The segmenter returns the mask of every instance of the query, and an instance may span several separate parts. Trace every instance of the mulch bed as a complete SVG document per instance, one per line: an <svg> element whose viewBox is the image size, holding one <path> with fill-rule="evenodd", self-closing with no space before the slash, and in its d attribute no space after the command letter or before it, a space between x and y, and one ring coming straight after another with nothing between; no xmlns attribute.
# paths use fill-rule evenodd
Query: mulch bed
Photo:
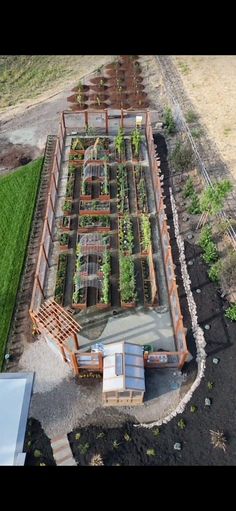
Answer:
<svg viewBox="0 0 236 511"><path fill-rule="evenodd" d="M50 440L45 433L39 421L33 418L29 418L27 425L27 428L25 437L24 450L27 454L26 453L26 458L25 465L32 466L40 466L40 464L51 465L56 465L53 456ZM41 455L37 455L41 453Z"/></svg>
<svg viewBox="0 0 236 511"><path fill-rule="evenodd" d="M134 428L129 420L122 427L100 428L90 425L91 418L87 418L87 424L71 433L69 439L75 458L80 465L88 465L93 455L99 453L102 457L105 465L222 465L236 465L236 417L235 392L236 324L229 321L224 314L227 303L222 300L215 284L210 281L207 274L207 266L202 262L200 247L185 241L186 259L194 262L193 266L188 266L194 297L197 303L199 322L202 327L206 324L210 324L210 330L204 330L206 342L207 361L205 375L183 414L178 416L167 424L160 427L159 437L154 435L155 428L148 430L144 428ZM180 266L171 217L170 201L168 197L169 179L169 171L166 158L167 150L164 137L158 135L154 137L161 160L161 170L165 177L164 184L166 199L168 221L170 226L170 233L180 297L181 307L184 318L184 324L188 328L187 339L190 352L195 358L196 350L191 330L190 316L180 274ZM210 430L219 430L224 432L227 440L226 453L221 449L212 447L210 437ZM189 374L196 369L196 363L194 359L182 369ZM181 418L185 419L186 427L182 431L178 426L178 422ZM81 446L87 443L89 447L86 454L81 454ZM173 445L177 442L181 443L182 451L175 451ZM212 403L210 407L205 406L205 397L211 398ZM146 454L148 449L154 449L155 456ZM209 390L207 386L208 381L214 383L213 389ZM197 409L195 413L190 412L191 405L195 405ZM123 439L126 432L131 438L130 442ZM219 358L219 364L213 364L213 357ZM80 440L75 440L75 433L80 433ZM106 433L104 437L97 438L100 432ZM109 417L116 412L109 408ZM116 449L112 443L116 440L119 445ZM194 290L201 289L201 293L197 294Z"/></svg>

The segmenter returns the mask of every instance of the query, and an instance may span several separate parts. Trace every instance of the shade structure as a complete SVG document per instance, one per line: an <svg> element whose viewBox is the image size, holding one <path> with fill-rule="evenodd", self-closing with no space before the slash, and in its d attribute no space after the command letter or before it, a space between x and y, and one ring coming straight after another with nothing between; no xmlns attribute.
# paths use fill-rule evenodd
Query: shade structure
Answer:
<svg viewBox="0 0 236 511"><path fill-rule="evenodd" d="M119 405L142 404L145 388L144 363L142 346L124 341L122 342L108 344L104 346L103 375L103 400L104 404L115 404Z"/></svg>
<svg viewBox="0 0 236 511"><path fill-rule="evenodd" d="M54 300L49 299L45 301L37 312L31 313L33 319L37 325L39 331L53 338L57 343L62 344L66 342L70 336L73 336L73 334L77 334L81 329L80 325L75 321L69 313Z"/></svg>

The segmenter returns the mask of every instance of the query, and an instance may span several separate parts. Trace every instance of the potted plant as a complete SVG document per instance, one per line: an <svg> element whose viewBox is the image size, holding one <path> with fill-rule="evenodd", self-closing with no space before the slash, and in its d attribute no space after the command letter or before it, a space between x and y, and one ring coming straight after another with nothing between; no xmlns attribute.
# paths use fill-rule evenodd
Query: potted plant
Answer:
<svg viewBox="0 0 236 511"><path fill-rule="evenodd" d="M59 242L60 244L60 251L63 252L68 250L69 236L69 234L67 233L62 233L60 236Z"/></svg>

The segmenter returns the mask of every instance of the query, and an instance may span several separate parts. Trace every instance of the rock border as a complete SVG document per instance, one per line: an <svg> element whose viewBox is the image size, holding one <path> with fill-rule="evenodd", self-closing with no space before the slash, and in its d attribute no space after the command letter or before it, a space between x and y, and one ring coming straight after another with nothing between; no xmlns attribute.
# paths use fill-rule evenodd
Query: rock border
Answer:
<svg viewBox="0 0 236 511"><path fill-rule="evenodd" d="M206 363L206 355L205 348L206 344L203 330L198 323L197 308L191 289L191 281L188 273L185 255L184 242L180 233L179 229L178 214L171 186L169 189L173 216L175 235L179 251L179 259L181 267L181 272L191 319L193 335L196 343L197 355L196 359L198 366L197 376L188 392L185 395L176 408L168 415L163 419L147 424L143 423L139 424L134 424L135 427L140 427L151 428L155 426L159 426L168 422L177 415L183 412L187 404L190 400L194 392L199 385L204 375Z"/></svg>

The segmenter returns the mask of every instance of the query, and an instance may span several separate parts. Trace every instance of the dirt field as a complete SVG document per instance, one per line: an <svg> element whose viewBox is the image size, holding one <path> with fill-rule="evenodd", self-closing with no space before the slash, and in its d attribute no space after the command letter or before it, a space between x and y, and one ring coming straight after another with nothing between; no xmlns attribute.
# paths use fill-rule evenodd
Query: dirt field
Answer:
<svg viewBox="0 0 236 511"><path fill-rule="evenodd" d="M236 56L175 56L173 60L180 72L184 84L192 102L201 117L201 121L207 129L211 138L215 141L222 155L233 175L236 179L236 152L235 147L236 125Z"/></svg>

